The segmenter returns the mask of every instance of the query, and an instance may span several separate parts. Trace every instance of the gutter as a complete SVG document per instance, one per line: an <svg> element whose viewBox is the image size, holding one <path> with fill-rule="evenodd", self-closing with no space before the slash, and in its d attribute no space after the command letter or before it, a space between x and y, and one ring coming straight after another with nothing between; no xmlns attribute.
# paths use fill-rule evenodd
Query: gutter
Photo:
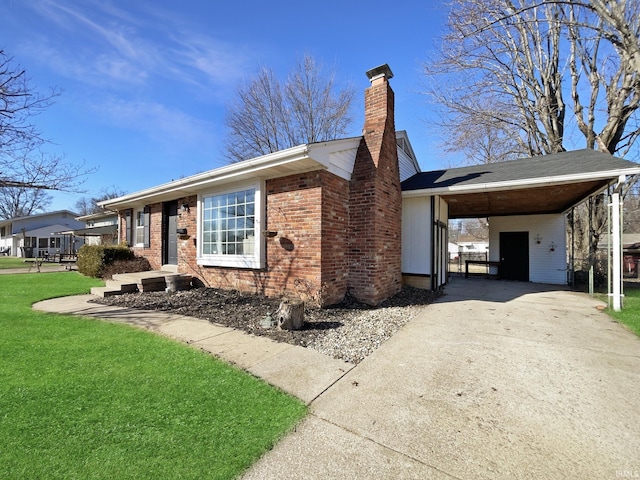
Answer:
<svg viewBox="0 0 640 480"><path fill-rule="evenodd" d="M617 179L621 174L630 175L640 174L640 167L620 170L614 170L599 172L592 174L576 174L559 176L543 177L535 179L512 180L497 182L489 182L476 184L442 187L437 187L403 191L401 195L407 197L438 194L471 193L477 193L503 190L507 188L516 189L520 189L543 186L552 186L557 184L572 183L579 183L584 181Z"/></svg>
<svg viewBox="0 0 640 480"><path fill-rule="evenodd" d="M103 208L115 208L137 202L142 202L158 195L179 192L191 193L188 191L209 183L224 181L245 174L256 173L265 169L279 166L309 158L309 145L305 144L253 159L247 160L167 183L120 197L99 202L98 205Z"/></svg>

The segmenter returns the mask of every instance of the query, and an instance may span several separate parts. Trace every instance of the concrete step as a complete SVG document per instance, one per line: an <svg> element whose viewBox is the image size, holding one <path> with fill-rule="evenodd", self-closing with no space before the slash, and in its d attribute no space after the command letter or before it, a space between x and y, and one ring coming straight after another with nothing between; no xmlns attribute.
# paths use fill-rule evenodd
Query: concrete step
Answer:
<svg viewBox="0 0 640 480"><path fill-rule="evenodd" d="M129 283L125 283L121 281L113 280L106 280L106 287L118 289L123 293L132 293L137 291L137 282Z"/></svg>
<svg viewBox="0 0 640 480"><path fill-rule="evenodd" d="M113 275L113 279L106 282L107 287L115 289L120 288L122 293L126 293L138 291L140 292L163 291L169 289L172 291L188 289L191 285L192 276L188 274L175 273L162 270L160 271L153 271L119 274Z"/></svg>
<svg viewBox="0 0 640 480"><path fill-rule="evenodd" d="M111 287L91 287L91 294L100 297L106 297L110 296L121 295L123 292L119 289Z"/></svg>

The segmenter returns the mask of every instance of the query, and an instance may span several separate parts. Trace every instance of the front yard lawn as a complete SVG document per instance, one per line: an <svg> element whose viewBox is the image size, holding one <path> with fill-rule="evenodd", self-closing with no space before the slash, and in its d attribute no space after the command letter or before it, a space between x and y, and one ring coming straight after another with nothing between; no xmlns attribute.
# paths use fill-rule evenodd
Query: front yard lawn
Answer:
<svg viewBox="0 0 640 480"><path fill-rule="evenodd" d="M4 269L23 268L28 269L30 265L29 263L26 263L24 258L14 257L0 256L0 269Z"/></svg>
<svg viewBox="0 0 640 480"><path fill-rule="evenodd" d="M614 312L611 308L608 313L615 319L626 326L640 336L640 288L625 288L623 302L623 309L619 312Z"/></svg>
<svg viewBox="0 0 640 480"><path fill-rule="evenodd" d="M247 374L195 349L132 327L100 321L33 311L30 304L45 298L88 292L89 288L101 283L72 272L39 274L0 275L0 356L0 478L128 479L191 478L227 479L236 477L279 440L307 411L303 404Z"/></svg>

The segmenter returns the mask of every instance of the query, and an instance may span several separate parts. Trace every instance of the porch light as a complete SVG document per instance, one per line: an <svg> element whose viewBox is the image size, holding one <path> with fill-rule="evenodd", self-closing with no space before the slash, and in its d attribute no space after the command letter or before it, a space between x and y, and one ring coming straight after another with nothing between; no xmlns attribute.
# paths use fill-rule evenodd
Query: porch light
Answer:
<svg viewBox="0 0 640 480"><path fill-rule="evenodd" d="M556 246L555 242L552 241L549 246L551 252L555 251L556 247Z"/></svg>
<svg viewBox="0 0 640 480"><path fill-rule="evenodd" d="M534 236L534 240L535 240L537 244L540 244L542 240L542 236L540 234L536 234L535 238Z"/></svg>
<svg viewBox="0 0 640 480"><path fill-rule="evenodd" d="M190 213L190 207L188 203L183 203L181 206L181 211L184 212Z"/></svg>

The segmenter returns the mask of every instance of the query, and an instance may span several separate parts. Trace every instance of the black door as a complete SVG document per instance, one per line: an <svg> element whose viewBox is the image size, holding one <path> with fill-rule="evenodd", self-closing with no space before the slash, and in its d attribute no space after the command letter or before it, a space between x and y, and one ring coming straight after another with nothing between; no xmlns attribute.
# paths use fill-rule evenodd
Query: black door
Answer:
<svg viewBox="0 0 640 480"><path fill-rule="evenodd" d="M529 249L528 242L529 232L500 232L500 266L499 273L501 278L509 280L529 281Z"/></svg>
<svg viewBox="0 0 640 480"><path fill-rule="evenodd" d="M177 229L178 207L177 201L173 202L168 202L164 204L164 224L163 259L164 264L173 265L178 265L177 238Z"/></svg>

